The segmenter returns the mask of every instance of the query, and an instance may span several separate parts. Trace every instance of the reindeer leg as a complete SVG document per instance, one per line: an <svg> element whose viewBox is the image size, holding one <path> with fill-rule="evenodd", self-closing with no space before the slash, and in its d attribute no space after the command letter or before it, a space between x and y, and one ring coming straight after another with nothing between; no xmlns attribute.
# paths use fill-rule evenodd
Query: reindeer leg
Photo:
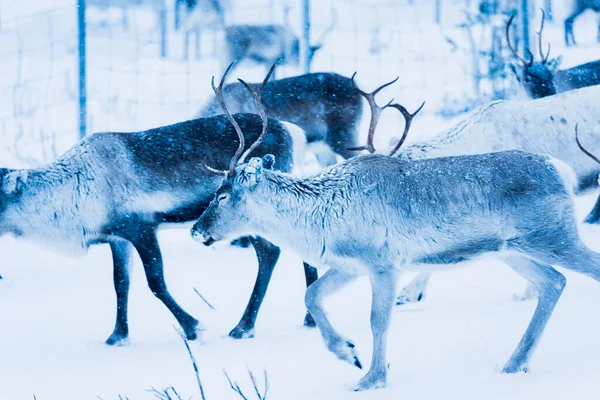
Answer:
<svg viewBox="0 0 600 400"><path fill-rule="evenodd" d="M106 344L119 346L128 344L128 296L130 284L129 271L131 251L132 249L131 244L126 242L111 242L110 244L113 260L113 277L117 300L116 324L113 332L106 341Z"/></svg>
<svg viewBox="0 0 600 400"><path fill-rule="evenodd" d="M200 30L198 29L194 31L195 47L195 59L198 60L201 58L200 47Z"/></svg>
<svg viewBox="0 0 600 400"><path fill-rule="evenodd" d="M359 382L354 391L359 391L380 388L385 388L387 376L386 345L387 333L396 291L396 278L393 266L391 266L369 275L372 288L372 307L370 320L373 336L373 350L371 367L368 372Z"/></svg>
<svg viewBox="0 0 600 400"><path fill-rule="evenodd" d="M167 288L164 278L162 257L155 230L153 226L140 227L138 231L130 232L128 236L141 258L149 287L154 295L169 309L177 320L184 332L188 340L194 340L198 338L198 332L204 330L197 320L183 310L173 298Z"/></svg>
<svg viewBox="0 0 600 400"><path fill-rule="evenodd" d="M538 303L530 323L524 335L508 361L501 372L507 373L527 372L528 368L528 363L539 341L545 327L564 288L566 284L566 278L559 272L548 264L543 264L532 260L522 255L515 254L502 257L511 268L530 282L535 288L538 294Z"/></svg>
<svg viewBox="0 0 600 400"><path fill-rule="evenodd" d="M278 260L280 253L280 248L260 237L248 237L253 245L258 259L258 274L250 299L242 317L237 325L228 335L235 339L250 338L254 337L254 328L258 312L263 301L272 275L273 270Z"/></svg>
<svg viewBox="0 0 600 400"><path fill-rule="evenodd" d="M340 269L336 268L331 268L320 278L308 287L306 293L305 302L308 310L316 322L328 349L336 355L340 359L360 368L362 367L355 350L355 345L349 340L344 338L337 333L330 323L322 306L322 302L325 297L339 290L344 287L354 279L356 275L351 275Z"/></svg>
<svg viewBox="0 0 600 400"><path fill-rule="evenodd" d="M183 59L184 61L188 61L189 57L189 50L190 34L189 30L185 29L184 32L184 40Z"/></svg>
<svg viewBox="0 0 600 400"><path fill-rule="evenodd" d="M598 224L600 221L600 196L599 196L593 208L585 219L584 222L588 223L589 224Z"/></svg>
<svg viewBox="0 0 600 400"><path fill-rule="evenodd" d="M318 270L307 263L303 262L306 284L307 288L311 286L318 278ZM304 322L304 326L312 328L316 327L316 323L308 310Z"/></svg>

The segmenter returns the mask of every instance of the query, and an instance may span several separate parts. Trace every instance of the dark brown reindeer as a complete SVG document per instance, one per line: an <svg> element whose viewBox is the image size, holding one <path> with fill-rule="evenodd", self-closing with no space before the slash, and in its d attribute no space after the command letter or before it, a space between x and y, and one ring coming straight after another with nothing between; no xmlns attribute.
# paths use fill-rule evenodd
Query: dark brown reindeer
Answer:
<svg viewBox="0 0 600 400"><path fill-rule="evenodd" d="M134 248L141 259L149 286L154 295L166 305L180 324L187 339L194 340L203 329L197 320L182 309L168 291L163 274L163 262L156 232L161 225L168 223L181 223L197 219L208 205L221 180L197 167L206 158L219 167L226 165L234 153L239 154L245 143L267 137L251 148L259 154L277 154L278 159L271 167L289 172L300 158L305 144L304 132L292 124L266 119L253 114L237 114L197 119L139 132L122 133L114 132L97 133L86 137L53 163L34 169L0 169L0 234L12 234L37 241L78 255L94 244L109 244L112 251L117 308L115 329L105 343L112 345L127 344L129 334L128 319L129 269L130 254ZM239 323L229 335L236 338L252 336L255 319L280 252L278 247L259 237L251 237L258 259L259 273L250 301ZM220 99L224 79L217 89L212 86ZM270 72L257 92L262 92ZM246 134L240 138L235 134L241 130ZM309 283L316 278L309 273ZM313 321L308 316L305 323L309 324Z"/></svg>
<svg viewBox="0 0 600 400"><path fill-rule="evenodd" d="M600 0L573 0L574 6L573 10L570 15L566 18L564 22L565 38L565 42L567 46L573 45L577 45L574 34L573 29L574 22L577 17L589 9L597 13L600 13ZM600 43L600 23L599 23L597 39Z"/></svg>
<svg viewBox="0 0 600 400"><path fill-rule="evenodd" d="M540 30L538 33L538 49L541 59L536 62L534 56L529 50L527 54L527 60L522 58L511 45L509 32L514 16L511 16L506 26L506 38L508 46L512 53L522 64L520 72L511 64L513 71L530 98L534 99L548 96L571 90L600 84L600 60L591 62L573 67L568 69L558 70L558 66L560 62L560 57L549 61L550 49L549 43L545 54L544 54L542 42L543 42L542 36L544 25L545 13L542 9L542 17Z"/></svg>
<svg viewBox="0 0 600 400"><path fill-rule="evenodd" d="M333 73L311 73L267 82L261 97L261 102L268 117L293 123L304 130L309 147L316 155L320 165L324 167L337 162L337 154L346 159L359 153L348 149L357 146L358 128L362 114L362 98L356 91L350 78ZM224 85L222 93L231 113L255 112L256 106L247 89L239 81ZM223 113L219 99L212 97L195 117L204 117ZM255 89L260 86L251 82L250 87Z"/></svg>

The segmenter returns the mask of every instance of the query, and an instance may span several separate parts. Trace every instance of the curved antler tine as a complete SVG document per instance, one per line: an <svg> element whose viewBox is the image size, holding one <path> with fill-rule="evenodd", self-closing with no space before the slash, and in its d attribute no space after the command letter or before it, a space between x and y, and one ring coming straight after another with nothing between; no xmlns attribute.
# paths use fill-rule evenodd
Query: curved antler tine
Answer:
<svg viewBox="0 0 600 400"><path fill-rule="evenodd" d="M542 35L544 26L545 16L545 12L543 8L540 8L542 15L540 30L541 31L537 32L538 36L538 47L541 59L542 59L542 64L544 64L547 62L550 52L550 43L548 43L548 50L545 56L544 55L542 48Z"/></svg>
<svg viewBox="0 0 600 400"><path fill-rule="evenodd" d="M405 126L403 134L399 141L390 153L389 156L393 156L401 147L406 139L413 119L421 110L425 104L425 100L418 109L412 114L407 111L405 107L397 103L391 104L385 107L389 107L396 108L402 114L405 119Z"/></svg>
<svg viewBox="0 0 600 400"><path fill-rule="evenodd" d="M218 101L226 116L233 126L238 136L239 142L238 148L235 153L230 162L228 173L228 177L233 177L235 173L235 168L237 161L241 155L244 149L245 145L245 139L242 131L237 122L233 117L227 108L224 100L222 91L224 83L228 74L234 65L233 61L228 67L225 72L222 78L218 87L215 87L214 82L214 76L212 77L211 84L214 92Z"/></svg>
<svg viewBox="0 0 600 400"><path fill-rule="evenodd" d="M593 160L598 163L600 164L600 159L595 156L583 147L579 140L578 135L578 124L576 124L575 129L575 139L578 146L583 152Z"/></svg>
<svg viewBox="0 0 600 400"><path fill-rule="evenodd" d="M244 80L237 78L248 91L252 97L258 110L260 116L262 120L263 124L261 133L257 139L242 155L239 160L240 163L243 163L248 156L250 154L261 144L265 137L267 132L268 123L268 119L261 100L262 93L276 66L276 64L273 64L263 81L257 92L255 92Z"/></svg>
<svg viewBox="0 0 600 400"><path fill-rule="evenodd" d="M352 84L355 90L367 100L371 110L371 118L367 140L367 145L350 148L347 149L355 151L366 150L374 154L375 149L373 144L375 129L383 109L391 105L393 98L386 106L382 107L378 106L375 100L375 95L380 91L396 82L399 78L398 76L393 80L382 85L370 93L365 92L358 88L355 81L356 72L352 75L351 80Z"/></svg>
<svg viewBox="0 0 600 400"><path fill-rule="evenodd" d="M521 61L525 67L529 67L533 64L534 58L533 54L528 49L527 52L530 58L528 62L524 59L515 51L510 42L510 27L515 16L514 13L509 19L506 26L506 36L507 44L509 49L512 53L514 57L515 57Z"/></svg>
<svg viewBox="0 0 600 400"><path fill-rule="evenodd" d="M368 93L365 92L360 89L356 84L355 79L356 74L357 76L357 71L355 71L352 76L351 78L351 82L353 86L353 87L357 92L366 97L367 95L368 97Z"/></svg>
<svg viewBox="0 0 600 400"><path fill-rule="evenodd" d="M379 87L372 92L371 93L372 96L375 96L378 92L387 87L398 81L399 77L399 76L393 80Z"/></svg>
<svg viewBox="0 0 600 400"><path fill-rule="evenodd" d="M262 92L267 83L272 75L277 65L277 63L274 63L269 70L260 87L258 91L259 94L262 94ZM243 80L242 83L244 83Z"/></svg>
<svg viewBox="0 0 600 400"><path fill-rule="evenodd" d="M199 167L206 172L212 174L224 177L228 175L228 171L214 169L206 164L207 157L205 157L205 158L201 164L199 164Z"/></svg>

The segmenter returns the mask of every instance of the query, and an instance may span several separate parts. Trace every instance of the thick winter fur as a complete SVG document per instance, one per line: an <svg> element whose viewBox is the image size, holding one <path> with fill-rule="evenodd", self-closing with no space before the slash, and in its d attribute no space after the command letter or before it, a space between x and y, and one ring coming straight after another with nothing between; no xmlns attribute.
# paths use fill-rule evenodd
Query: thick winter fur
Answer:
<svg viewBox="0 0 600 400"><path fill-rule="evenodd" d="M576 45L576 43L573 31L573 25L576 18L583 13L589 9L597 13L600 13L600 0L573 0L573 5L574 5L572 13L566 18L564 23L565 33L565 42L567 46ZM600 42L600 24L599 24L597 40Z"/></svg>
<svg viewBox="0 0 600 400"><path fill-rule="evenodd" d="M600 166L588 157L584 156L574 140L575 125L578 124L581 139L592 152L600 153L600 108L594 105L600 97L600 85L562 93L558 95L534 100L514 100L498 101L482 106L473 112L469 118L446 131L429 140L414 143L400 150L398 157L404 159L417 159L468 154L476 154L513 149L550 155L567 163L576 173L581 189L596 185ZM398 140L392 138L392 145Z"/></svg>
<svg viewBox="0 0 600 400"><path fill-rule="evenodd" d="M328 349L341 359L360 367L352 342L338 334L327 319L321 301L359 275L368 275L373 293L371 319L374 347L370 370L358 384L357 391L386 386L386 338L398 271L443 268L487 254L496 255L533 284L540 295L537 309L521 341L504 368L504 373L526 370L530 358L565 284L565 277L550 265L557 264L600 280L600 255L589 250L580 240L569 188L565 186L563 164L557 170L557 163L549 157L517 151L410 161L379 155L359 156L306 178L294 178L286 174L266 169L261 159L254 158L247 164L238 167L236 176L225 180L210 205L192 229L192 235L206 244L243 234L257 234L293 248L307 261L330 269L307 290L306 303L322 334Z"/></svg>
<svg viewBox="0 0 600 400"><path fill-rule="evenodd" d="M535 100L512 100L492 102L475 110L469 118L430 140L414 143L402 149L397 157L404 159L418 159L465 154L473 154L515 149L537 153L544 153L567 163L575 172L578 183L576 192L597 186L600 166L580 151L574 139L575 124L578 124L584 144L596 152L600 152L600 109L594 106L600 95L600 86L593 86ZM425 296L430 276L430 272L423 272L402 290L397 300L398 304L421 301ZM600 199L585 220L590 223L597 223L600 219ZM394 145L397 139L392 139Z"/></svg>
<svg viewBox="0 0 600 400"><path fill-rule="evenodd" d="M156 237L156 228L163 223L178 223L197 219L209 203L220 183L220 178L203 171L198 165L205 160L215 168L226 169L239 141L233 127L224 115L193 120L141 132L123 133L111 132L94 134L84 139L56 161L43 167L29 170L0 169L2 188L0 195L0 233L13 233L73 254L82 254L90 244L110 243L113 254L118 305L116 328L107 343L120 344L127 340L128 257L131 243L142 259L150 288L171 310L190 339L195 339L198 322L179 307L168 292L163 277L161 256ZM269 120L268 133L262 145L256 150L258 154L274 153L279 155L273 168L284 171L292 171L294 158L304 145L303 136L295 129L293 136L281 122ZM237 330L238 337L250 335L268 280L263 277L259 295L254 296ZM258 267L269 277L279 254L279 248L259 238L253 238L257 253L264 256ZM249 114L236 114L235 118L244 132L247 144L254 142L263 128L260 116Z"/></svg>
<svg viewBox="0 0 600 400"><path fill-rule="evenodd" d="M347 149L350 147L357 147L357 132L362 114L362 97L355 91L349 78L333 73L312 73L294 77L271 81L266 86L262 95L263 106L269 117L290 122L305 130L307 143L324 142L334 152L346 158L359 154ZM249 93L241 84L236 82L226 85L223 91L225 100L231 112L256 112L256 107ZM220 114L223 113L215 97L198 113L198 117ZM320 152L319 162L324 166L336 163L335 154ZM250 84L255 90L260 84Z"/></svg>

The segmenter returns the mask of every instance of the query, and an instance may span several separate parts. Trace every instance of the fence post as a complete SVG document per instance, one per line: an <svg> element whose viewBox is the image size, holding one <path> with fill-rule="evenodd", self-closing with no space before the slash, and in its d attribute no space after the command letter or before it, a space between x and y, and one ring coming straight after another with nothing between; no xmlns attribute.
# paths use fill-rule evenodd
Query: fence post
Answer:
<svg viewBox="0 0 600 400"><path fill-rule="evenodd" d="M159 14L160 43L160 57L164 59L167 55L167 24L168 26L167 17L167 9L166 0L162 0L160 7Z"/></svg>
<svg viewBox="0 0 600 400"><path fill-rule="evenodd" d="M310 73L311 61L310 34L310 0L303 0L303 11L302 15L303 25L303 44L302 48L304 49L303 54L303 73Z"/></svg>
<svg viewBox="0 0 600 400"><path fill-rule="evenodd" d="M78 35L78 69L79 91L79 122L80 138L86 137L87 123L87 113L86 72L86 30L85 15L86 7L85 0L77 0Z"/></svg>
<svg viewBox="0 0 600 400"><path fill-rule="evenodd" d="M436 24L440 24L441 22L441 0L436 0L435 5L435 22Z"/></svg>
<svg viewBox="0 0 600 400"><path fill-rule="evenodd" d="M522 0L521 5L521 15L522 29L523 51L523 59L528 60L528 55L530 51L530 45L529 22L529 17L528 4L529 0Z"/></svg>

